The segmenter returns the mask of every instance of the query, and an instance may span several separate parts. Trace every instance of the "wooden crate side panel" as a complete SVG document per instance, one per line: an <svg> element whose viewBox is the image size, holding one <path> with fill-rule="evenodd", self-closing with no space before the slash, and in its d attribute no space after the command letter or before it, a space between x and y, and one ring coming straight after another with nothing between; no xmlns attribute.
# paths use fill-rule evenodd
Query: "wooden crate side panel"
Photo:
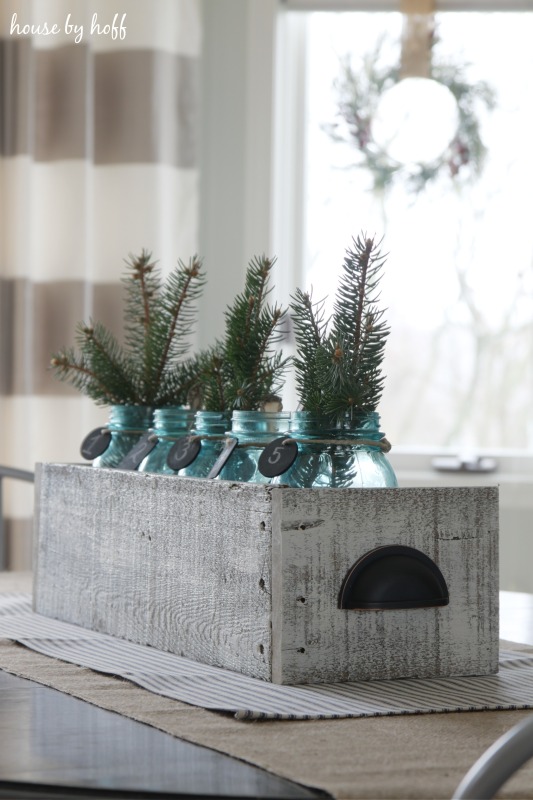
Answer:
<svg viewBox="0 0 533 800"><path fill-rule="evenodd" d="M34 504L33 527L33 542L32 559L33 581L33 603L35 606L35 597L38 592L39 582L38 576L39 572L39 559L38 532L40 527L41 505L41 489L43 465L39 463L35 465L34 478Z"/></svg>
<svg viewBox="0 0 533 800"><path fill-rule="evenodd" d="M276 682L295 683L382 679L411 676L486 674L497 671L498 645L498 574L497 545L498 511L496 489L426 489L333 491L284 490L274 504L273 549L274 579L273 619L274 623L273 678ZM368 551L387 544L401 544L417 548L434 560L443 573L450 591L450 604L446 607L379 611L345 611L337 608L339 589L349 568Z"/></svg>
<svg viewBox="0 0 533 800"><path fill-rule="evenodd" d="M35 609L40 613L217 666L221 666L270 680L271 636L271 502L269 490L243 485L92 468L73 465L42 465L36 550Z"/></svg>

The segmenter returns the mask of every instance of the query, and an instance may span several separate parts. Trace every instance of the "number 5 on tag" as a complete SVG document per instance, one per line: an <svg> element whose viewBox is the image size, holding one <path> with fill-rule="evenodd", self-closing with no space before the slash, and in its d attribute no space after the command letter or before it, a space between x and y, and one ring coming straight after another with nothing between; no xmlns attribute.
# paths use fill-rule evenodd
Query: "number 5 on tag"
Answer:
<svg viewBox="0 0 533 800"><path fill-rule="evenodd" d="M287 471L293 464L298 454L298 448L297 443L285 436L276 439L269 443L264 449L258 461L258 468L262 475L266 477L276 477Z"/></svg>

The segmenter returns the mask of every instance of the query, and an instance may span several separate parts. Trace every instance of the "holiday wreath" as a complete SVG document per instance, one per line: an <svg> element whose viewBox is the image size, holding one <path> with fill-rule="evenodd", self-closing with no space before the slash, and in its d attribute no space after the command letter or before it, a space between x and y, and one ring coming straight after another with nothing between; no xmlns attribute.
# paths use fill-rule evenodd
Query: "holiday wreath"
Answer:
<svg viewBox="0 0 533 800"><path fill-rule="evenodd" d="M402 164L395 160L375 141L372 131L372 124L381 96L400 81L400 66L383 64L381 58L383 39L363 57L361 68L355 69L349 54L341 58L339 75L333 84L337 94L338 116L342 120L324 127L334 139L355 145L361 156L357 166L368 169L372 173L374 191L386 189L399 179L403 181L409 191L419 193L429 182L446 173L452 180L473 180L481 174L487 149L481 139L479 111L481 105L491 111L495 106L495 92L486 81L469 82L467 78L468 64L455 64L449 61L432 61L430 77L449 89L457 102L458 122L455 136L442 154L431 162Z"/></svg>

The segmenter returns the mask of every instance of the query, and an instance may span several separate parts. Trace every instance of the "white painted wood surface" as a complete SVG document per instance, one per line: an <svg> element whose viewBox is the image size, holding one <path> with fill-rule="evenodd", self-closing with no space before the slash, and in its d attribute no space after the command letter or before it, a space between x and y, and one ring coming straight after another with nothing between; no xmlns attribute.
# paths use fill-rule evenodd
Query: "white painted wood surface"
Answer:
<svg viewBox="0 0 533 800"><path fill-rule="evenodd" d="M497 488L334 490L324 493L305 489L277 494L274 500L273 551L273 681L291 683L481 674L496 672L498 660L498 517ZM450 604L443 607L384 610L339 610L338 595L347 571L361 557L377 547L397 544L413 547L431 557L444 575L450 594Z"/></svg>
<svg viewBox="0 0 533 800"><path fill-rule="evenodd" d="M497 670L498 638L498 496L495 488L307 490L200 480L72 465L42 464L36 470L35 608L39 613L263 679L283 683L381 679L408 676L487 674ZM417 548L433 559L447 580L451 604L438 608L362 611L338 609L338 594L346 573L361 555L383 544L401 544Z"/></svg>
<svg viewBox="0 0 533 800"><path fill-rule="evenodd" d="M71 465L44 465L38 468L37 532L35 558L35 609L40 613L143 644L262 678L270 679L270 625L271 503L269 489L236 484Z"/></svg>

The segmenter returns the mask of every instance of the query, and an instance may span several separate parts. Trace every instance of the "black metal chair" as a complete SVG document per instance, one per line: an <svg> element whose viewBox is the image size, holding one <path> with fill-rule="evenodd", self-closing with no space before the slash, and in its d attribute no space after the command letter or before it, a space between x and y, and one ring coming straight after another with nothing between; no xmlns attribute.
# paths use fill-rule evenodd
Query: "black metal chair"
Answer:
<svg viewBox="0 0 533 800"><path fill-rule="evenodd" d="M0 570L5 569L5 535L3 509L3 481L5 478L25 481L26 482L34 482L34 472L8 467L0 465Z"/></svg>

